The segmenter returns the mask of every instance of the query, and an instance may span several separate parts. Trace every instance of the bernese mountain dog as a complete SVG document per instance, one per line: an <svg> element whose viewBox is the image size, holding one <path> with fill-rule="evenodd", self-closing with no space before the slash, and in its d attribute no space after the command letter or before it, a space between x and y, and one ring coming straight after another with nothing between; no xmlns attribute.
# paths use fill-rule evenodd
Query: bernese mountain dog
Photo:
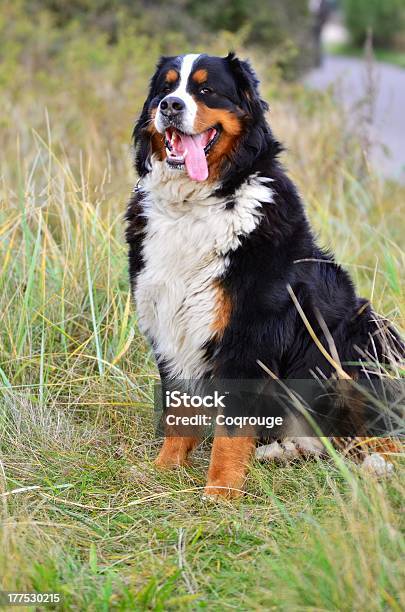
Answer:
<svg viewBox="0 0 405 612"><path fill-rule="evenodd" d="M336 377L357 377L363 361L371 354L377 363L387 361L387 336L399 340L393 329L376 316L367 300L358 297L349 275L316 242L297 191L277 159L282 147L273 135L266 118L267 105L259 95L258 80L249 63L231 53L224 58L198 54L161 58L151 82L150 90L134 130L135 164L139 179L127 208L130 279L141 331L147 336L155 355L163 385L175 380L199 380L213 377L226 380L261 380L271 375L281 380ZM254 428L245 435L214 435L206 493L212 495L238 496L258 439ZM167 468L185 464L189 453L199 442L199 435L181 435L167 425L163 444L155 464Z"/></svg>

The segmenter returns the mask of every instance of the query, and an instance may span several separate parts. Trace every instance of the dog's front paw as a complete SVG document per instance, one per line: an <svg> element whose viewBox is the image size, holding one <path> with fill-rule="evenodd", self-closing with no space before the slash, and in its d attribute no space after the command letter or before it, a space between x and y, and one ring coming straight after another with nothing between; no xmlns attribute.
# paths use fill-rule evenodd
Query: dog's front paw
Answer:
<svg viewBox="0 0 405 612"><path fill-rule="evenodd" d="M157 468L164 469L173 469L181 466L185 466L189 465L188 458L190 451L194 448L198 441L198 438L186 437L166 437L158 456L155 460L154 463Z"/></svg>
<svg viewBox="0 0 405 612"><path fill-rule="evenodd" d="M238 485L239 483L228 483L219 479L215 481L208 482L204 490L204 497L213 498L217 498L234 499L243 496L243 490Z"/></svg>
<svg viewBox="0 0 405 612"><path fill-rule="evenodd" d="M154 460L154 464L156 468L164 470L172 470L180 467L189 465L189 462L187 460L174 456L173 457L159 454L159 456Z"/></svg>

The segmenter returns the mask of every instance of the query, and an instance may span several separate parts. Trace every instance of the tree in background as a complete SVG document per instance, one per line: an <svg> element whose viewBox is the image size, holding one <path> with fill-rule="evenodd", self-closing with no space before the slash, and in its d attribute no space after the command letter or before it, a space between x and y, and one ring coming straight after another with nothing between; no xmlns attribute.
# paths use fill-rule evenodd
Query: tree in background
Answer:
<svg viewBox="0 0 405 612"><path fill-rule="evenodd" d="M323 28L327 21L331 12L332 4L329 0L309 0L309 8L313 16L312 30L314 39L315 61L315 65L320 66L322 62L323 53L321 36Z"/></svg>
<svg viewBox="0 0 405 612"><path fill-rule="evenodd" d="M199 0L186 0L185 5L186 9L205 25L210 31L227 30L234 32L245 27L246 31L246 44L253 46L258 46L270 50L277 48L285 54L285 66L283 66L283 55L279 55L281 67L285 69L289 65L292 70L301 70L312 66L315 62L316 51L312 34L313 30L313 15L309 9L309 0L210 0L203 2Z"/></svg>
<svg viewBox="0 0 405 612"><path fill-rule="evenodd" d="M367 37L367 33L371 30L374 42L377 47L390 47L395 43L396 37L401 31L405 22L404 18L405 14L405 4L404 0L343 0L343 7L345 15L346 24L349 30L353 43L357 45L363 45Z"/></svg>
<svg viewBox="0 0 405 612"><path fill-rule="evenodd" d="M289 77L316 64L316 42L314 38L314 14L309 9L309 0L203 0L171 0L169 4L166 0L72 0L68 3L64 0L18 0L26 6L27 12L33 15L37 12L45 10L51 14L57 27L64 28L73 22L83 29L96 29L105 33L111 43L115 43L120 35L121 24L136 20L147 36L158 37L164 32L179 33L190 42L190 51L209 34L215 34L221 31L236 33L242 32L243 41L249 46L255 46L275 54L277 63L284 75Z"/></svg>

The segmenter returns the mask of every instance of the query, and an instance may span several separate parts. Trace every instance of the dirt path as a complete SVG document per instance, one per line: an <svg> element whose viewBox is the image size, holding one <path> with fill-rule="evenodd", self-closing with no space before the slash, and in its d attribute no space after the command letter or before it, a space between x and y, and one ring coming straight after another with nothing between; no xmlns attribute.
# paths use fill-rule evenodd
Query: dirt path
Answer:
<svg viewBox="0 0 405 612"><path fill-rule="evenodd" d="M385 176L398 179L405 183L405 70L382 62L373 62L371 69L363 59L330 56L326 56L322 67L312 71L306 76L305 81L310 87L317 89L324 89L333 84L336 96L351 113L352 118L356 123L360 117L369 117L371 125L370 133L372 144L371 157L376 169Z"/></svg>

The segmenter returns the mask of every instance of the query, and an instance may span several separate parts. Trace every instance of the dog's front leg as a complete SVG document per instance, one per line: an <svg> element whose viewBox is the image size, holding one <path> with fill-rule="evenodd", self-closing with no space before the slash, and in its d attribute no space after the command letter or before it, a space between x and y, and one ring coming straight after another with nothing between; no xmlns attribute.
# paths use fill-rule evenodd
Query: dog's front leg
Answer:
<svg viewBox="0 0 405 612"><path fill-rule="evenodd" d="M194 436L184 437L176 435L170 435L169 431L168 434L165 438L159 454L154 463L158 468L170 469L187 464L188 455L199 442L199 438Z"/></svg>
<svg viewBox="0 0 405 612"><path fill-rule="evenodd" d="M231 436L227 437L221 436L215 436L213 444L205 494L212 496L222 496L228 498L232 498L240 496L243 492L243 487L249 463L254 453L255 449L256 437L251 437Z"/></svg>
<svg viewBox="0 0 405 612"><path fill-rule="evenodd" d="M165 405L165 399L168 392L173 391L179 391L178 386L173 386L171 381L167 381L164 372L163 367L159 366L162 387L161 390L163 409L160 422L158 429L160 435L164 434L164 441L159 453L154 462L156 467L164 469L173 469L180 466L187 465L190 452L197 446L201 439L203 432L200 426L196 425L185 425L183 417L189 418L195 416L196 412L193 408L184 406L183 403L174 407Z"/></svg>

